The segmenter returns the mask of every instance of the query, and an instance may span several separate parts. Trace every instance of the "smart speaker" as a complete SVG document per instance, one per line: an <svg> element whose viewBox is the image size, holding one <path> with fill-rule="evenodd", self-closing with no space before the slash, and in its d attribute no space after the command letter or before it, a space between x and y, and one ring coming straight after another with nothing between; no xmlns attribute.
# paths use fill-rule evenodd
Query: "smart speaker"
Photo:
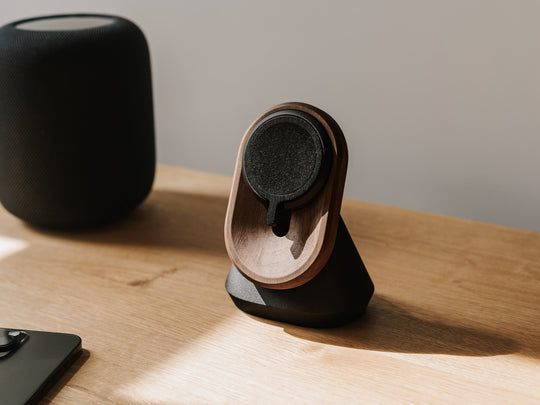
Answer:
<svg viewBox="0 0 540 405"><path fill-rule="evenodd" d="M0 201L9 212L28 222L39 226L58 228L95 226L109 222L125 215L145 199L152 186L155 169L155 143L150 62L148 48L144 35L135 24L119 16L91 14L45 16L17 21L0 27Z"/></svg>
<svg viewBox="0 0 540 405"><path fill-rule="evenodd" d="M253 315L304 326L319 327L335 326L352 320L364 312L374 290L373 284L340 214L347 164L347 148L344 136L336 122L322 110L304 103L285 103L272 108L257 119L246 132L240 146L225 222L225 244L232 263L225 287L238 308Z"/></svg>

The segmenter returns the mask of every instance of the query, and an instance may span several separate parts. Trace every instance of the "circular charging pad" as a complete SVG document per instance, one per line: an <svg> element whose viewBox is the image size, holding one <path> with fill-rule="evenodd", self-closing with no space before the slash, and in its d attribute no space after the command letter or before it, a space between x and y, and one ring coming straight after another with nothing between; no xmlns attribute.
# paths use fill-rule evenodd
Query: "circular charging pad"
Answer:
<svg viewBox="0 0 540 405"><path fill-rule="evenodd" d="M283 110L272 114L265 118L253 129L244 147L242 166L244 178L256 195L268 203L267 225L275 226L280 222L280 218L288 218L287 213L304 205L312 199L323 187L330 170L332 158L330 140L325 130L316 118L304 112L293 110Z"/></svg>

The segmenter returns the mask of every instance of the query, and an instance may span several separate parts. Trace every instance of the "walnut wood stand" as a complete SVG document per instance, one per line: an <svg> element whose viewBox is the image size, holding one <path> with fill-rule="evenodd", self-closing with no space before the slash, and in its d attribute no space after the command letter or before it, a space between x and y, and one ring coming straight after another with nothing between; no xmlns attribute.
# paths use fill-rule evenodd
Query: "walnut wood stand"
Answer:
<svg viewBox="0 0 540 405"><path fill-rule="evenodd" d="M225 244L233 264L226 282L226 288L237 307L248 313L270 319L306 326L327 327L346 322L363 313L373 293L373 284L342 220L340 214L348 157L345 139L337 123L323 111L304 103L284 103L269 110L256 120L247 131L240 145L225 223ZM290 212L290 224L286 235L277 235L267 223L268 203L264 203L249 184L243 172L242 161L250 136L261 128L269 128L276 116L289 116L305 114L315 123L328 146L325 150L325 158L331 159L331 166L323 187L306 205ZM260 156L268 156L269 150L263 149Z"/></svg>

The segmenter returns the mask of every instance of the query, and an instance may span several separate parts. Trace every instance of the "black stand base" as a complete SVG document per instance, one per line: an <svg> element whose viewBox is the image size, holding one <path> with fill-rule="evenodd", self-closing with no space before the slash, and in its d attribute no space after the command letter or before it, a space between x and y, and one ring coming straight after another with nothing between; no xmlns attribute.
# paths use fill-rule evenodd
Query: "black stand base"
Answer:
<svg viewBox="0 0 540 405"><path fill-rule="evenodd" d="M374 291L374 286L360 257L345 225L340 217L335 247L328 262L318 275L306 284L292 289L279 290L260 287L245 278L233 264L226 281L226 289L237 307L243 311L256 316L308 327L331 327L346 323L363 314Z"/></svg>

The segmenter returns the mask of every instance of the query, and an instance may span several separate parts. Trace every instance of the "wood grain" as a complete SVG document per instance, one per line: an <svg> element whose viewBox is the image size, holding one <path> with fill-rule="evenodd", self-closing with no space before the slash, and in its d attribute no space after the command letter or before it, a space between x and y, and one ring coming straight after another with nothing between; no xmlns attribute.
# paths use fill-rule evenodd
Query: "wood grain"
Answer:
<svg viewBox="0 0 540 405"><path fill-rule="evenodd" d="M247 278L260 286L277 289L293 288L304 284L316 276L328 261L333 249L336 237L348 159L346 142L339 126L328 114L312 106L301 103L283 103L264 113L248 128L240 144L225 222L225 244L230 257L238 270ZM332 167L325 185L319 193L308 205L291 213L289 233L282 237L277 237L266 223L267 208L254 194L242 175L242 158L245 145L250 134L260 121L269 115L279 111L292 109L303 111L316 118L324 127L332 143Z"/></svg>
<svg viewBox="0 0 540 405"><path fill-rule="evenodd" d="M341 212L377 288L364 318L337 329L316 330L265 321L239 312L223 288L230 264L223 240L223 226L231 178L170 167L159 167L154 192L128 219L104 229L79 233L48 232L30 228L0 208L1 326L80 334L86 354L49 394L45 402L56 404L160 404L299 403L303 404L410 403L505 403L540 404L540 234L493 225L355 201L345 200Z"/></svg>

